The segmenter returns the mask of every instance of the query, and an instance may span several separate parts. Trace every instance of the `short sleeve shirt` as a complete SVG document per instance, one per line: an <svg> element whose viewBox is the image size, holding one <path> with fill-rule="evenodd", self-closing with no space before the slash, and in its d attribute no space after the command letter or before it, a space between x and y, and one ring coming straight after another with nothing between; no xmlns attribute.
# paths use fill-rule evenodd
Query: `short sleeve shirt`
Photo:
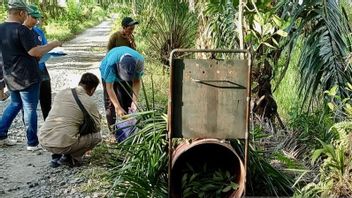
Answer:
<svg viewBox="0 0 352 198"><path fill-rule="evenodd" d="M116 47L109 51L102 61L99 68L101 73L102 80L107 83L110 83L122 81L120 80L117 74L117 64L120 60L123 55L128 54L135 58L137 62L137 64L136 68L138 68L135 75L135 78L138 79L142 77L144 70L144 58L141 54L134 50L128 47L123 46L121 47Z"/></svg>
<svg viewBox="0 0 352 198"><path fill-rule="evenodd" d="M37 27L33 27L32 31L33 31L37 45L45 45L47 44L47 40L44 33L41 29ZM50 77L47 69L45 63L39 63L39 67L41 74L42 81L45 81L50 80Z"/></svg>
<svg viewBox="0 0 352 198"><path fill-rule="evenodd" d="M109 40L107 48L108 50L109 51L115 47L126 46L131 48L134 49L136 48L134 38L132 34L130 38L130 39L126 36L121 33L121 31L118 31L111 35L111 36Z"/></svg>
<svg viewBox="0 0 352 198"><path fill-rule="evenodd" d="M33 84L40 82L40 75L38 65L36 58L29 55L28 51L34 47L36 47L33 32L23 25L19 23L13 22L7 22L0 24L0 30L1 34L0 41L0 51L2 52L3 68L3 73L6 84L9 90L22 90L27 88Z"/></svg>

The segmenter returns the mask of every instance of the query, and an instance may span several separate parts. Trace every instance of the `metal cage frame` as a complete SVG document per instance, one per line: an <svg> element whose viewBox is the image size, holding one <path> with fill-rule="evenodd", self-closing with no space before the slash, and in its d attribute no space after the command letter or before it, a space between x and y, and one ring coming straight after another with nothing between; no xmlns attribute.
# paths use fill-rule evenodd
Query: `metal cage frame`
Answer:
<svg viewBox="0 0 352 198"><path fill-rule="evenodd" d="M174 56L175 53L217 53L227 53L240 54L240 60L247 60L248 64L248 72L247 76L248 80L247 82L246 103L246 109L245 122L246 120L245 126L245 130L244 141L245 139L244 152L245 150L244 156L245 178L247 175L248 147L249 143L249 131L250 109L251 87L251 66L252 68L251 58L252 58L250 53L248 50L226 49L174 49L170 54L169 62L170 66L170 77L169 86L168 109L168 123L167 127L168 133L168 152L169 157L168 166L168 197L170 198L172 197L171 193L171 184L170 186L171 180L172 162L173 150L173 141L172 143L173 135L173 128L172 124L173 116L173 84L174 84L173 80L173 76L175 71L174 64L173 64L175 59ZM245 189L243 194L245 196Z"/></svg>

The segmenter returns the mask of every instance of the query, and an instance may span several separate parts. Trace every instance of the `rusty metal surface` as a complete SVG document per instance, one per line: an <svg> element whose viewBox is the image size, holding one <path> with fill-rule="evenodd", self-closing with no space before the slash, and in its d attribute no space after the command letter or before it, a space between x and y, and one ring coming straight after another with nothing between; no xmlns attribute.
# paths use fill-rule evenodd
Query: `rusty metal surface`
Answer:
<svg viewBox="0 0 352 198"><path fill-rule="evenodd" d="M247 60L212 60L190 59L173 59L172 92L172 118L171 123L173 137L197 138L201 137L216 138L237 138L242 139L246 138L247 108L247 97L248 75L249 69Z"/></svg>

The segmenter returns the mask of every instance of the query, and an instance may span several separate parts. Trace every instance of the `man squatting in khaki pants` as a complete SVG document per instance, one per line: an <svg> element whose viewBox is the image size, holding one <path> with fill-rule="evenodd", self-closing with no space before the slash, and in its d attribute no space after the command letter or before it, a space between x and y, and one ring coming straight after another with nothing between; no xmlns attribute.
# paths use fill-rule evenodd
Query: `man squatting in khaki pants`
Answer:
<svg viewBox="0 0 352 198"><path fill-rule="evenodd" d="M57 167L63 164L68 165L72 167L81 165L83 156L87 151L92 149L101 141L100 124L101 115L99 113L97 106L91 97L94 93L99 83L99 79L93 74L89 73L84 73L76 90L78 97L85 108L95 122L97 127L97 131L88 135L80 136L79 131L80 126L83 122L84 118L83 113L74 98L70 88L65 89L59 92L56 96L51 110L48 116L40 130L39 137L39 141L42 146L50 152L52 153L52 160L49 164L53 167Z"/></svg>

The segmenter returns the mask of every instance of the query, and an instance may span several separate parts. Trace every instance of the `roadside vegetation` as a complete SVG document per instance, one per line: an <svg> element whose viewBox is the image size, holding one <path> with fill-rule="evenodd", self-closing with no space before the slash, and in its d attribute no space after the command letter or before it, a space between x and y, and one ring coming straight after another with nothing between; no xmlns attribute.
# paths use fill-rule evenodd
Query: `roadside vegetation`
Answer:
<svg viewBox="0 0 352 198"><path fill-rule="evenodd" d="M31 0L26 3L37 5L42 11L44 17L42 20L42 27L46 33L47 38L50 40L55 40L66 41L71 39L77 34L81 32L87 28L96 25L107 17L109 12L105 4L109 2L98 4L100 3L90 0L81 1L69 0L64 4L58 5L56 1L52 1L41 3L37 0ZM0 22L2 22L6 19L7 13L6 6L7 8L7 0L3 0L1 4L0 11Z"/></svg>

